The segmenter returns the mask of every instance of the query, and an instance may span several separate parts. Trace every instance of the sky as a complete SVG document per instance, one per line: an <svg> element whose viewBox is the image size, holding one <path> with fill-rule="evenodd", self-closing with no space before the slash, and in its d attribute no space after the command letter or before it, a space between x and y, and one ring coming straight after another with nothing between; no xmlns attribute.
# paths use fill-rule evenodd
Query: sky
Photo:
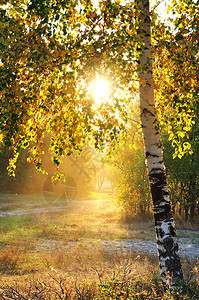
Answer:
<svg viewBox="0 0 199 300"><path fill-rule="evenodd" d="M156 9L158 13L158 14L162 20L166 20L168 18L169 14L168 15L166 6L171 4L171 0L163 0L161 1L162 0L158 1L160 2ZM150 0L151 6L152 8L156 3L157 1L156 0L152 0L151 2Z"/></svg>

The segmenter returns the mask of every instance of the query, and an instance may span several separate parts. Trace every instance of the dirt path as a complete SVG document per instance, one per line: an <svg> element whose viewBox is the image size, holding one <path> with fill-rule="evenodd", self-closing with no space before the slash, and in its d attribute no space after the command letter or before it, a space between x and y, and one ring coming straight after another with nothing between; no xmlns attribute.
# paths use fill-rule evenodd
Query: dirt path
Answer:
<svg viewBox="0 0 199 300"><path fill-rule="evenodd" d="M130 241L117 241L116 247L121 250L124 251L135 251L139 253L143 252L144 253L149 254L147 255L157 256L157 247L156 242L152 241L141 241L134 240ZM192 240L194 239L186 238L179 238L178 240L179 246L179 250L180 256L184 257L186 259L190 260L199 258L199 238ZM111 250L115 250L113 246L109 246L108 247L107 242L104 242L105 247Z"/></svg>
<svg viewBox="0 0 199 300"><path fill-rule="evenodd" d="M143 241L133 240L129 241L119 240L116 241L112 240L101 240L95 241L87 240L71 242L65 243L67 242L49 240L45 240L36 244L36 248L39 250L51 251L55 249L68 249L69 252L73 247L80 245L85 247L90 244L94 244L99 248L110 251L120 251L124 252L127 251L131 252L144 253L153 256L157 256L157 246L155 241ZM199 258L199 237L195 239L187 238L178 238L179 246L179 250L180 256L187 260L191 260Z"/></svg>

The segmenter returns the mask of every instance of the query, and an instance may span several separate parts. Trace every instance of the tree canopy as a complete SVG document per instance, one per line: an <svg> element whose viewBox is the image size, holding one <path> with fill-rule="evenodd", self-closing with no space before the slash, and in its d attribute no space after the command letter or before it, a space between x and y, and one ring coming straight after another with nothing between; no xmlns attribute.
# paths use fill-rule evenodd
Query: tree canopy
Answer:
<svg viewBox="0 0 199 300"><path fill-rule="evenodd" d="M178 1L174 0L172 6L168 6L170 16L168 19L168 25L162 24L159 19L153 29L154 43L154 54L155 58L154 69L155 73L154 76L156 84L156 102L160 124L164 127L175 149L174 155L180 158L186 153L192 154L193 149L192 145L192 139L189 133L194 125L198 122L199 102L198 103L199 94L198 79L199 71L198 67L199 59L198 53L199 31L197 17L199 13L199 1Z"/></svg>
<svg viewBox="0 0 199 300"><path fill-rule="evenodd" d="M9 169L10 175L14 174L15 164L20 149L27 148L29 155L29 161L34 163L39 170L42 165L42 156L46 148L44 141L45 135L50 135L49 149L52 155L52 161L59 167L61 155L70 155L74 150L81 151L84 144L88 141L97 148L102 148L108 143L110 148L114 147L117 138L121 132L125 130L125 123L128 119L129 103L136 97L138 85L137 71L144 68L138 62L143 49L143 31L140 25L141 1L122 2L118 0L111 0L95 2L90 0L74 1L53 1L47 0L37 1L33 0L29 2L25 0L11 1L3 0L0 7L0 72L1 76L0 91L0 142L12 150ZM197 17L198 5L193 1L174 1L172 10L177 12L177 16L170 19L173 29L158 20L155 11L151 12L153 23L155 74L155 83L159 116L162 124L169 131L170 137L182 154L185 149L191 152L189 142L184 143L181 150L178 140L182 140L187 134L196 120L196 103L198 95L197 78L197 57L198 36ZM88 90L89 85L97 76L107 78L111 83L111 95L112 103L102 103L97 111L93 106L94 100Z"/></svg>

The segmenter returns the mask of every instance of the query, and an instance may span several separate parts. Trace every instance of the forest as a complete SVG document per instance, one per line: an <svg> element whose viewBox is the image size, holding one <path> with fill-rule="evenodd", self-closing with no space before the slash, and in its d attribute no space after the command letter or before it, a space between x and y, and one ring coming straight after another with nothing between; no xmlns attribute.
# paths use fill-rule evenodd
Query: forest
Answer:
<svg viewBox="0 0 199 300"><path fill-rule="evenodd" d="M0 4L0 164L0 190L1 208L0 227L2 234L0 254L0 268L4 278L0 293L2 299L156 299L198 299L198 261L193 259L190 263L190 274L194 274L194 278L187 281L186 266L187 261L181 257L176 230L194 229L197 241L199 210L199 136L198 113L199 109L198 64L198 14L199 2L194 0L153 1L143 0L128 1L112 0L77 0L73 1L51 0L32 1L22 0L2 0ZM90 244L100 241L145 239L147 235L158 244L156 262L143 256L138 259L131 253L117 252L111 256L108 250L96 248L93 254L96 258L89 256ZM66 256L66 244L75 249L71 255L81 260L78 281L85 262L89 265L88 281L80 284L73 282L73 288L65 286L64 270L70 273L78 268L73 259ZM159 265L159 271L148 272L141 270L147 279L136 284L137 273L130 276L132 265L139 270L139 263L148 259L154 265ZM25 276L26 272L44 276L32 285L28 295ZM106 269L108 274L114 268L117 259L121 262L123 275L118 270L118 277L107 275L107 284L102 279ZM57 256L51 255L44 259L47 239L55 248L54 241L58 244ZM99 283L93 282L89 285L90 269L96 273ZM46 278L47 270L56 271L56 275L51 274L52 284ZM28 206L39 212L40 216L28 214ZM24 280L22 286L14 285L17 276ZM77 212L83 205L84 217ZM98 260L98 266L92 266L93 260ZM70 261L71 265L66 267L65 259ZM39 241L43 248L38 250ZM73 281L68 274L67 281ZM155 231L151 236L151 226ZM150 277L150 285L145 284ZM32 238L32 247L28 235ZM137 233L132 229L137 226Z"/></svg>

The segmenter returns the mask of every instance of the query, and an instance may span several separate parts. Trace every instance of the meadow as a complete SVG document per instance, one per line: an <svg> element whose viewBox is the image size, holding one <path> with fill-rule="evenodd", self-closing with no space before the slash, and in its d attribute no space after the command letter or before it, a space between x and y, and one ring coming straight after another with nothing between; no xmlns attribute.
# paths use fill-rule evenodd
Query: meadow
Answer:
<svg viewBox="0 0 199 300"><path fill-rule="evenodd" d="M62 201L59 207L48 202L40 195L0 195L0 231L1 235L0 242L0 299L96 299L199 299L198 281L199 277L199 265L197 261L182 261L185 279L183 297L176 291L165 293L160 277L158 263L156 257L133 251L126 251L125 246L123 249L117 247L117 241L140 240L138 241L151 240L155 241L153 219L149 217L141 221L137 219L127 222L122 217L112 194L93 193L88 197L79 199L69 203Z"/></svg>

